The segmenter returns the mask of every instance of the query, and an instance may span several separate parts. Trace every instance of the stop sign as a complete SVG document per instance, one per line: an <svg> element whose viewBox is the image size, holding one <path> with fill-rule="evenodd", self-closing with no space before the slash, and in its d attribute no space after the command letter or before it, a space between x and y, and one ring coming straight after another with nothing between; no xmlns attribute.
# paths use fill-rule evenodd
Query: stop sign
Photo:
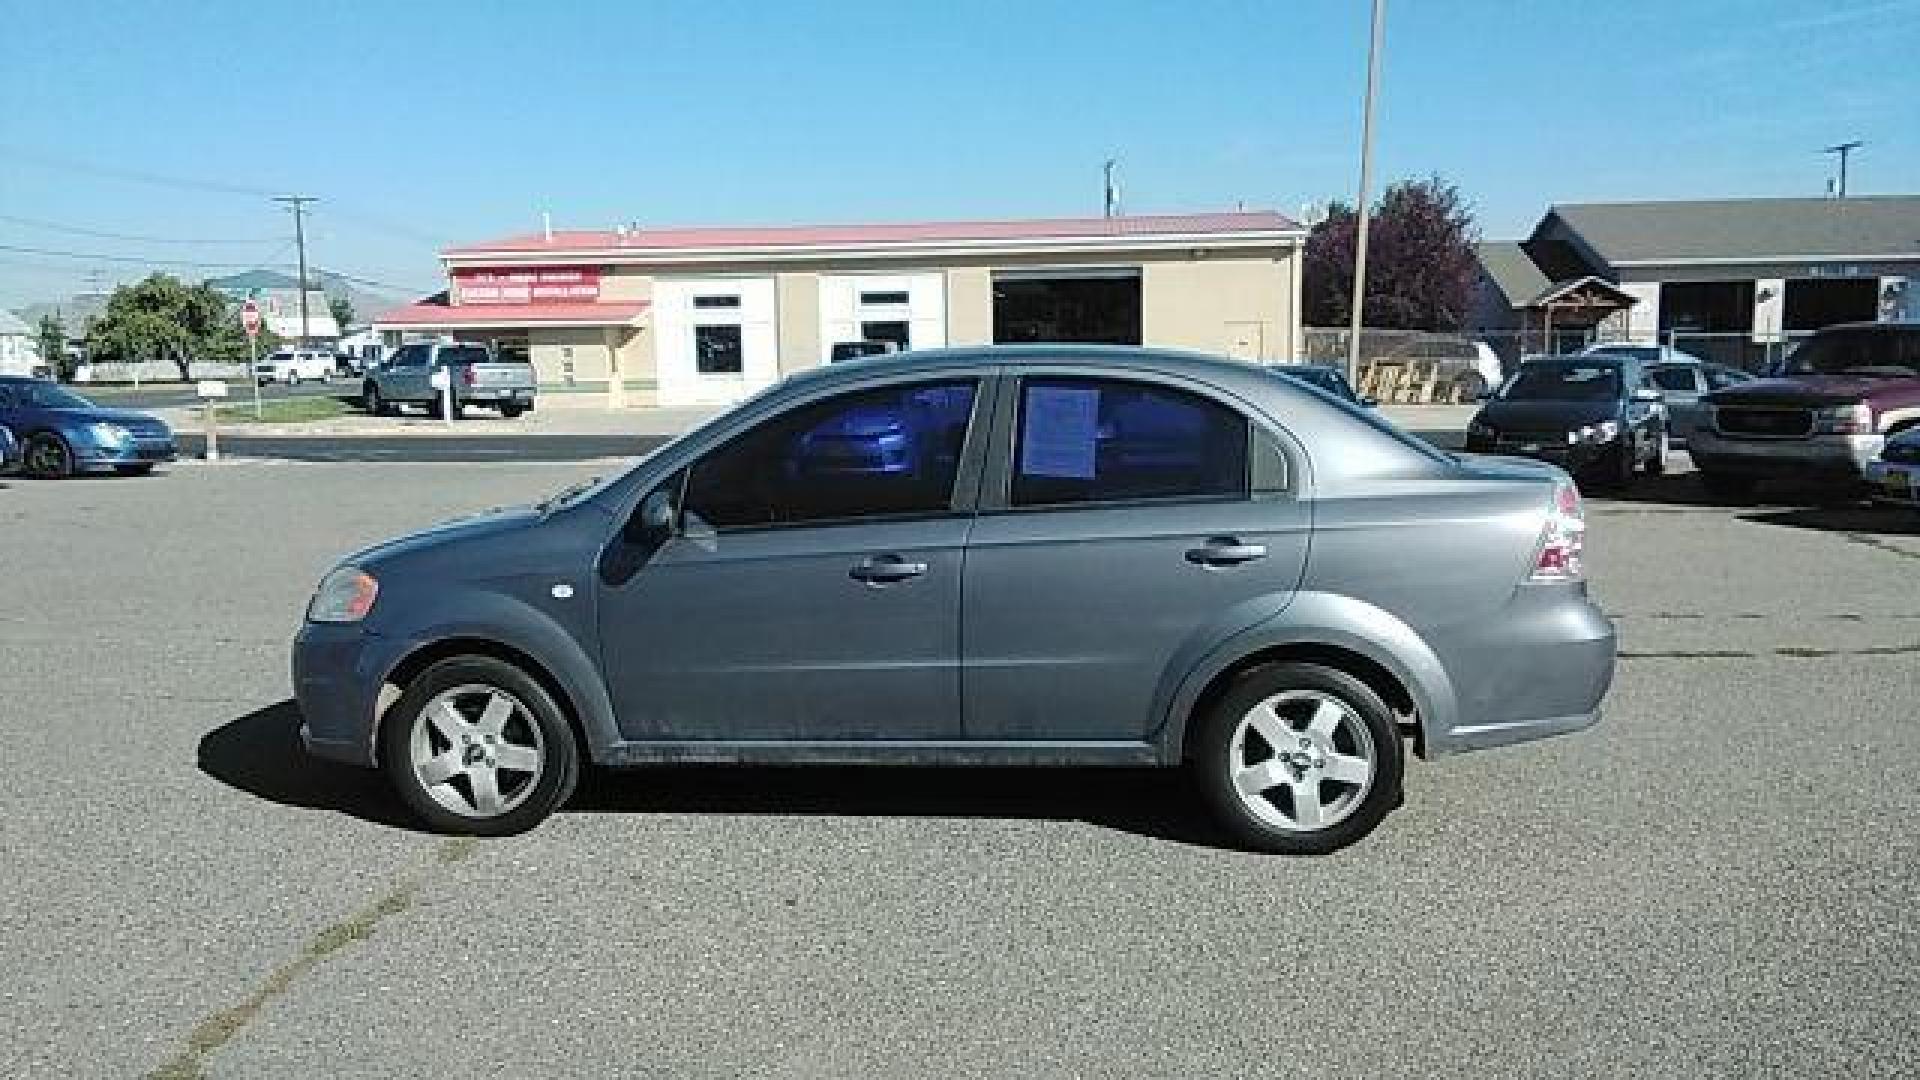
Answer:
<svg viewBox="0 0 1920 1080"><path fill-rule="evenodd" d="M242 324L246 334L250 337L257 336L261 320L257 306L251 298L243 303L240 314Z"/></svg>

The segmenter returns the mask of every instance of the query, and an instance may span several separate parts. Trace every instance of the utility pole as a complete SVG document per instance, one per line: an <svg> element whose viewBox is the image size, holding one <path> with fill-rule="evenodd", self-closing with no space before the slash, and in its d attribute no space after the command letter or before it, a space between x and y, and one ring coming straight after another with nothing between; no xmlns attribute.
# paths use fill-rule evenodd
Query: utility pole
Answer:
<svg viewBox="0 0 1920 1080"><path fill-rule="evenodd" d="M1851 152L1865 145L1862 140L1852 140L1824 148L1821 153L1837 155L1839 162L1839 169L1837 197L1843 199L1847 197L1848 171L1849 156Z"/></svg>
<svg viewBox="0 0 1920 1080"><path fill-rule="evenodd" d="M1354 209L1357 226L1349 340L1346 375L1351 386L1360 386L1359 365L1365 294L1374 116L1383 33L1385 0L1372 0L1371 35L1368 56L1367 79L1363 110L1363 124L1359 188Z"/></svg>
<svg viewBox="0 0 1920 1080"><path fill-rule="evenodd" d="M1108 158L1103 165L1104 183L1103 214L1104 218L1112 218L1116 215L1118 202L1117 193L1114 182L1114 172L1118 159Z"/></svg>
<svg viewBox="0 0 1920 1080"><path fill-rule="evenodd" d="M298 285L300 320L300 344L303 349L309 347L309 314L307 268L304 240L303 217L305 206L318 200L309 196L274 197L274 201L289 205L293 212L296 229L296 243L298 254Z"/></svg>

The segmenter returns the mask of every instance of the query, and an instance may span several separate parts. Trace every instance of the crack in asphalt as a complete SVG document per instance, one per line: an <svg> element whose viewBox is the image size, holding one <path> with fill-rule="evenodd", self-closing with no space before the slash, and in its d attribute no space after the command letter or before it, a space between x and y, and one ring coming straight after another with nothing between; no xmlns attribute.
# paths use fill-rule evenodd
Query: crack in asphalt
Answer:
<svg viewBox="0 0 1920 1080"><path fill-rule="evenodd" d="M314 935L298 955L276 967L258 987L237 1005L205 1016L193 1027L182 1050L150 1074L150 1080L198 1080L203 1077L206 1060L232 1040L271 1003L288 992L302 977L347 947L371 937L383 921L410 908L423 881L417 874L409 874L375 901ZM436 861L443 865L466 859L476 846L473 837L461 837L444 840L436 849Z"/></svg>
<svg viewBox="0 0 1920 1080"><path fill-rule="evenodd" d="M1920 643L1907 645L1885 646L1868 646L1857 648L1826 648L1795 646L1783 646L1765 650L1733 650L1699 649L1654 650L1643 651L1621 650L1616 654L1619 659L1753 659L1771 656L1799 659L1843 657L1876 657L1920 655Z"/></svg>

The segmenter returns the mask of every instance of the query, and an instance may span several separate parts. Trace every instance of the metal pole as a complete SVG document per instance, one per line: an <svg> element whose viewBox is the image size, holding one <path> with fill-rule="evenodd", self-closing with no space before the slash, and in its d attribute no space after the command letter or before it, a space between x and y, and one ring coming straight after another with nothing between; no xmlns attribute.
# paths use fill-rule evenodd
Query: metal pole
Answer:
<svg viewBox="0 0 1920 1080"><path fill-rule="evenodd" d="M1384 24L1385 0L1373 0L1366 89L1364 102L1360 176L1355 208L1357 227L1346 376L1351 384L1358 385L1361 336L1364 315L1374 116Z"/></svg>
<svg viewBox="0 0 1920 1080"><path fill-rule="evenodd" d="M261 386L257 371L257 335L250 333L248 337L249 343L249 360L247 370L248 379L252 385L256 417L256 421L263 419L263 412Z"/></svg>
<svg viewBox="0 0 1920 1080"><path fill-rule="evenodd" d="M307 266L304 242L303 213L306 204L317 201L315 197L301 196L276 197L274 201L288 204L292 209L295 220L299 281L298 279L299 306L301 322L300 346L303 350L310 346L310 339Z"/></svg>

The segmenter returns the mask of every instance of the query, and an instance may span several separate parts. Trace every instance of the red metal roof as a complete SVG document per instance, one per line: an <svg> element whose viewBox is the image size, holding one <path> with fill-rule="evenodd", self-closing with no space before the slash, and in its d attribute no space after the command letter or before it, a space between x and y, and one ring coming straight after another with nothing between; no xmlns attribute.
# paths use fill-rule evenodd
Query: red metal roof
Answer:
<svg viewBox="0 0 1920 1080"><path fill-rule="evenodd" d="M468 304L451 306L443 293L387 312L372 320L374 324L388 326L454 326L484 324L527 325L570 324L581 325L625 325L637 318L648 306L645 302L610 303Z"/></svg>
<svg viewBox="0 0 1920 1080"><path fill-rule="evenodd" d="M539 233L509 237L490 242L446 249L446 255L509 251L538 252L605 249L670 250L680 249L844 246L879 246L935 242L1145 237L1160 235L1224 234L1298 231L1302 227L1282 214L1264 211L1168 215L915 223L837 226L643 228L623 234L612 230L571 230L554 232L551 241Z"/></svg>

